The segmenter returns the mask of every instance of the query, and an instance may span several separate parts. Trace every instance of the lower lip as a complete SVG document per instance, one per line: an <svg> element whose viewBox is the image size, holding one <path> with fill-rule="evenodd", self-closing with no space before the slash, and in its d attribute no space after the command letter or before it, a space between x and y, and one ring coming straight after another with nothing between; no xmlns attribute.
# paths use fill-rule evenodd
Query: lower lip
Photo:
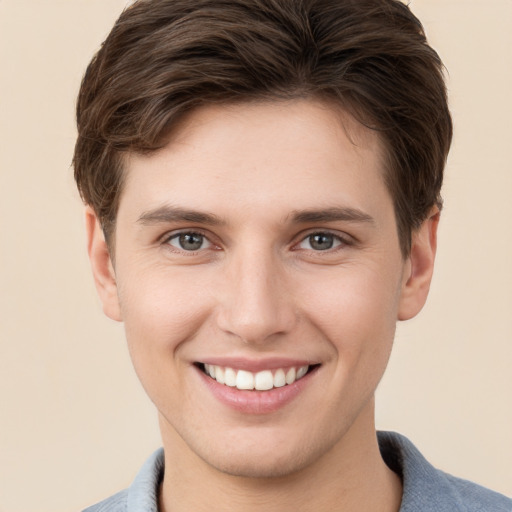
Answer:
<svg viewBox="0 0 512 512"><path fill-rule="evenodd" d="M298 396L308 384L312 376L316 371L310 372L300 379L291 384L265 391L249 390L242 390L219 383L214 379L208 376L200 369L196 369L206 386L219 401L232 409L245 414L268 414L277 411L285 406Z"/></svg>

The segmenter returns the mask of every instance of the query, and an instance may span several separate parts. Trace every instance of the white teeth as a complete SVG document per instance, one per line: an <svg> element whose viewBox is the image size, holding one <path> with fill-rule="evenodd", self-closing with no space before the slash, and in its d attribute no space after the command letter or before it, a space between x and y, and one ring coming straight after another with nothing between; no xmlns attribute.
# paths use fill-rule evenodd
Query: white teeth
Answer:
<svg viewBox="0 0 512 512"><path fill-rule="evenodd" d="M256 390L268 390L274 387L272 372L268 370L258 372L255 376L255 386L254 386Z"/></svg>
<svg viewBox="0 0 512 512"><path fill-rule="evenodd" d="M288 385L293 383L296 379L296 372L295 368L291 367L287 372L285 377L286 383Z"/></svg>
<svg viewBox="0 0 512 512"><path fill-rule="evenodd" d="M285 373L283 369L278 369L275 374L274 377L274 387L282 387L286 384L286 380Z"/></svg>
<svg viewBox="0 0 512 512"><path fill-rule="evenodd" d="M297 368L291 367L287 369L280 368L274 371L268 370L264 370L254 373L244 370L236 370L232 368L216 366L217 365L204 364L205 373L215 380L219 383L242 390L253 390L264 391L292 384L305 376L309 369L308 365L302 366Z"/></svg>
<svg viewBox="0 0 512 512"><path fill-rule="evenodd" d="M308 370L308 366L301 366L297 371L296 378L297 380L301 378L306 374Z"/></svg>
<svg viewBox="0 0 512 512"><path fill-rule="evenodd" d="M236 372L231 368L226 368L224 373L225 383L227 386L234 387L236 386Z"/></svg>
<svg viewBox="0 0 512 512"><path fill-rule="evenodd" d="M223 368L221 367L216 367L215 376L216 379L218 383L224 384L225 382L225 373Z"/></svg>
<svg viewBox="0 0 512 512"><path fill-rule="evenodd" d="M237 371L236 384L237 389L244 390L250 390L254 389L254 375L250 372L242 370Z"/></svg>

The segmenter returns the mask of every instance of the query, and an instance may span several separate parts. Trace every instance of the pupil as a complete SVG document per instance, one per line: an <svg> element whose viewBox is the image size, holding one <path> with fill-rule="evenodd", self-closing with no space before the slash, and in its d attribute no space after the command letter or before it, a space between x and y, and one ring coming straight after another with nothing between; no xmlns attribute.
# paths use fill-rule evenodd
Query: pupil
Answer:
<svg viewBox="0 0 512 512"><path fill-rule="evenodd" d="M180 244L183 249L191 251L200 249L202 245L203 239L202 235L193 233L180 234L179 240Z"/></svg>
<svg viewBox="0 0 512 512"><path fill-rule="evenodd" d="M310 237L310 243L312 248L318 250L327 250L333 247L333 239L332 235L324 234L315 234Z"/></svg>

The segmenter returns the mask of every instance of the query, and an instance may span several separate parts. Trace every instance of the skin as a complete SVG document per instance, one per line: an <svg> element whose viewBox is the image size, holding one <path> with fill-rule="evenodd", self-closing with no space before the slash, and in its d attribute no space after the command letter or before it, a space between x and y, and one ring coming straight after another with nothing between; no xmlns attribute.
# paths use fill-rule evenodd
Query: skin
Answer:
<svg viewBox="0 0 512 512"><path fill-rule="evenodd" d="M333 106L310 100L204 107L191 113L174 132L165 148L150 155L129 155L125 161L126 180L120 203L115 234L115 260L111 258L93 210L87 209L88 246L95 280L107 316L124 322L129 349L137 374L158 411L167 464L159 504L163 511L196 510L304 510L397 511L401 500L401 483L380 458L374 427L374 393L389 358L397 320L405 320L417 314L426 300L433 268L439 212L435 210L414 234L410 257L401 255L392 200L383 180L382 149L379 137ZM273 412L247 415L218 401L204 384L205 378L195 363L229 356L256 363L275 357L305 361L318 365L295 398ZM196 233L200 248L192 252L180 245L179 233ZM319 233L331 248L312 244Z"/></svg>

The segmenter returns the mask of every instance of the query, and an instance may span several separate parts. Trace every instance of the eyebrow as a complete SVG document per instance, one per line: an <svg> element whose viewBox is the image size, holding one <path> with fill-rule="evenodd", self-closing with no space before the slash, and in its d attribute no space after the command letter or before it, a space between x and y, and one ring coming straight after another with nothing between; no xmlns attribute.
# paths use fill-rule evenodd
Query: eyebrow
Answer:
<svg viewBox="0 0 512 512"><path fill-rule="evenodd" d="M341 221L358 222L375 224L374 218L362 211L358 209L346 207L332 207L324 209L317 209L293 211L290 216L293 223L307 223L328 222Z"/></svg>
<svg viewBox="0 0 512 512"><path fill-rule="evenodd" d="M165 205L142 213L136 222L145 225L149 225L174 222L189 222L215 226L225 224L225 222L219 217L213 214L203 212L199 211L186 209L169 205Z"/></svg>
<svg viewBox="0 0 512 512"><path fill-rule="evenodd" d="M189 222L213 226L225 225L227 223L218 216L214 214L167 205L165 205L142 213L136 222L145 225L153 225L162 223L183 222ZM358 222L375 224L374 218L362 211L354 208L344 207L329 207L331 208L319 209L297 210L290 213L286 218L286 220L296 224L331 222L339 221Z"/></svg>

